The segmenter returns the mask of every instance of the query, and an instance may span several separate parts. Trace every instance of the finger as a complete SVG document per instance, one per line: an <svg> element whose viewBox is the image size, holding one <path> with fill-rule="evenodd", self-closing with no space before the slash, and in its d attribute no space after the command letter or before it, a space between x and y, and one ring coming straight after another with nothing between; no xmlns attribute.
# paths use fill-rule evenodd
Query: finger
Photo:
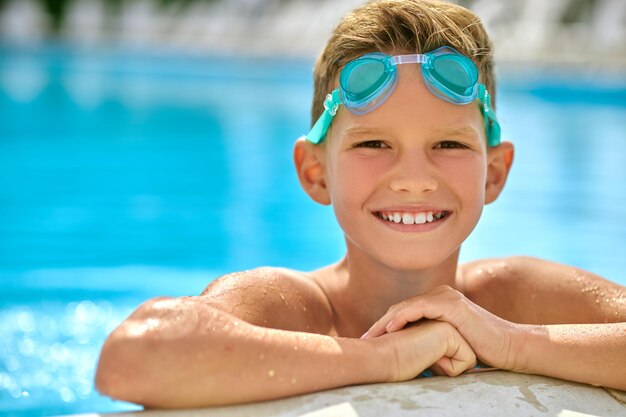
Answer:
<svg viewBox="0 0 626 417"><path fill-rule="evenodd" d="M397 311L401 308L400 304L395 304L389 308L387 312L370 327L366 333L361 336L362 340L363 339L371 338L381 336L387 332L386 328L389 323L394 317Z"/></svg>
<svg viewBox="0 0 626 417"><path fill-rule="evenodd" d="M440 367L448 376L456 376L467 370L475 367L477 362L476 356L473 350L465 339L455 329L453 340L448 343L448 349L444 356L435 362L436 365Z"/></svg>
<svg viewBox="0 0 626 417"><path fill-rule="evenodd" d="M386 314L373 325L361 338L364 339L380 336L388 332L393 332L403 328L407 323L417 321L423 318L446 321L458 328L463 324L459 322L458 309L460 305L459 301L464 298L458 291L454 290L446 286L439 287L431 294L424 294L405 301L399 304L392 306Z"/></svg>
<svg viewBox="0 0 626 417"><path fill-rule="evenodd" d="M465 303L461 302L464 298L462 295L458 297L459 292L446 287L438 289L437 293L431 294L426 294L414 297L403 306L386 315L391 317L384 317L386 322L385 327L386 332L392 332L403 328L409 322L414 322L424 318L434 320L445 321L458 328L462 325L460 318L463 314L459 314Z"/></svg>
<svg viewBox="0 0 626 417"><path fill-rule="evenodd" d="M410 300L405 302L401 305L394 306L365 333L361 338L364 339L376 337L399 330L405 327L407 323L415 322L425 317L423 310L424 303L421 301L427 296L417 296Z"/></svg>
<svg viewBox="0 0 626 417"><path fill-rule="evenodd" d="M372 325L368 331L361 336L361 339L365 339L377 337L382 335L387 332L386 328L387 324L392 320L393 314L387 313Z"/></svg>
<svg viewBox="0 0 626 417"><path fill-rule="evenodd" d="M385 327L386 332L393 332L401 329L405 327L407 323L416 322L420 320L425 317L422 306L422 303L417 300L416 299L413 303L395 312L394 316L390 320Z"/></svg>
<svg viewBox="0 0 626 417"><path fill-rule="evenodd" d="M465 372L465 371L473 369L475 365L475 359L471 358L474 356L469 354L462 357L443 357L438 360L431 368L432 370L434 366L434 368L440 371L439 375L457 376Z"/></svg>
<svg viewBox="0 0 626 417"><path fill-rule="evenodd" d="M387 331L397 330L396 321L400 324L404 321L403 326L408 321L416 321L422 318L447 322L458 329L462 328L467 316L466 312L467 308L464 298L459 298L447 292L436 296L421 296L414 301L411 305L397 312L393 319L393 323L387 327Z"/></svg>
<svg viewBox="0 0 626 417"><path fill-rule="evenodd" d="M365 339L377 337L389 332L393 332L402 329L407 323L418 320L422 317L418 309L417 309L410 305L397 309L391 308L389 312L387 313L373 325L370 328L361 338Z"/></svg>
<svg viewBox="0 0 626 417"><path fill-rule="evenodd" d="M419 320L419 318L414 319L405 315L397 315L389 321L385 327L385 330L390 333L401 329L405 327L407 323Z"/></svg>
<svg viewBox="0 0 626 417"><path fill-rule="evenodd" d="M432 365L431 365L429 369L433 372L432 373L438 376L442 376L447 375L447 374L443 368L442 368L437 362Z"/></svg>

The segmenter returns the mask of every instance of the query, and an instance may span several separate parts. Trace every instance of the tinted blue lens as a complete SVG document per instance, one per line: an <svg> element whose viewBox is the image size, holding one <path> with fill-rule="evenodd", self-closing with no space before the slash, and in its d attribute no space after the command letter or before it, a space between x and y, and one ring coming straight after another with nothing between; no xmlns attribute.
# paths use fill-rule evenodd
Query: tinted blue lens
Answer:
<svg viewBox="0 0 626 417"><path fill-rule="evenodd" d="M377 92L386 81L388 77L384 61L376 59L363 59L354 61L345 67L340 76L340 84L347 98L352 102L358 102L368 98L373 94Z"/></svg>
<svg viewBox="0 0 626 417"><path fill-rule="evenodd" d="M474 94L476 84L478 80L478 71L474 63L466 57L454 54L435 56L428 69L431 79L434 79L440 86L445 88L442 92L447 93L446 89L455 94L461 96L469 96Z"/></svg>

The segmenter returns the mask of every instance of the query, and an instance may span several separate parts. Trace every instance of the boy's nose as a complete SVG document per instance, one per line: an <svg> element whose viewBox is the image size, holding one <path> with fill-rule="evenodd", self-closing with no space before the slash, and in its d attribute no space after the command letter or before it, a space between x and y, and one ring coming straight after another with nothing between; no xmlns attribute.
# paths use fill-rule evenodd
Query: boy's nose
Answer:
<svg viewBox="0 0 626 417"><path fill-rule="evenodd" d="M416 194L433 192L437 189L438 183L432 166L424 152L416 151L410 153L406 153L399 158L394 169L390 184L390 188L396 192L407 192Z"/></svg>

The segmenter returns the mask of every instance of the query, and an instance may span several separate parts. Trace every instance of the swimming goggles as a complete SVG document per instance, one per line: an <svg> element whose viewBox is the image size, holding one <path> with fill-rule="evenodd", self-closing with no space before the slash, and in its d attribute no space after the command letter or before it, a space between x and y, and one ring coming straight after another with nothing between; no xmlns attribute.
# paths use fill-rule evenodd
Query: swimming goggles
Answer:
<svg viewBox="0 0 626 417"><path fill-rule="evenodd" d="M500 142L500 126L496 118L495 112L491 107L491 98L484 84L478 83L478 68L472 60L450 47L444 46L428 53L391 56L381 53L369 53L347 63L340 73L339 81L340 87L327 95L324 104L325 110L305 138L316 145L323 141L340 104L344 104L352 114L361 115L372 111L385 102L393 91L397 83L397 65L403 64L420 63L423 79L430 92L445 101L459 105L466 105L478 99L484 119L488 146L497 146Z"/></svg>

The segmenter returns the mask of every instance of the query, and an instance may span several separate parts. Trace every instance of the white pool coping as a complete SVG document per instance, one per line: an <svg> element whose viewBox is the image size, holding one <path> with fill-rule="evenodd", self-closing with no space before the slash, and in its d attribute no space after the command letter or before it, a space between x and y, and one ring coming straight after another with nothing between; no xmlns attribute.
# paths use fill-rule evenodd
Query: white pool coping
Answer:
<svg viewBox="0 0 626 417"><path fill-rule="evenodd" d="M347 387L311 394L278 400L234 406L183 410L150 410L120 413L97 413L76 415L73 417L202 417L266 417L338 417L463 416L555 416L562 417L605 416L626 417L626 392L569 382L541 376L518 374L502 371L492 371L462 375L456 378L440 377L424 378L401 383L376 384Z"/></svg>

